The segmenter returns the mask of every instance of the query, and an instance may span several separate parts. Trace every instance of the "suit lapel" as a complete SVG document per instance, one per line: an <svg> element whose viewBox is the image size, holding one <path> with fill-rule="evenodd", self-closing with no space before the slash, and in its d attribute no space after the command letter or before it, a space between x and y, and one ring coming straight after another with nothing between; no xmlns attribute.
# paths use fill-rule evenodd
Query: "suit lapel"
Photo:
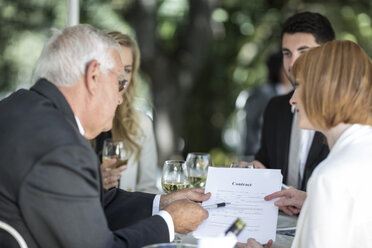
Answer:
<svg viewBox="0 0 372 248"><path fill-rule="evenodd" d="M306 183L314 169L327 155L329 151L328 145L326 144L324 135L319 132L315 132L312 144L310 148L308 156L306 162L303 183L301 187L302 189L306 189L305 181Z"/></svg>
<svg viewBox="0 0 372 248"><path fill-rule="evenodd" d="M281 123L280 128L281 135L280 136L281 144L284 146L280 148L277 150L282 152L281 153L277 155L279 156L277 157L282 156L282 160L284 165L288 165L289 159L289 150L291 134L292 126L293 114L291 110L291 106L289 104L289 99L292 97L293 91L286 95L286 96L283 100L283 104L287 104L287 106L286 111L282 113ZM287 178L288 170L288 166L284 166L282 170L284 180L288 179Z"/></svg>
<svg viewBox="0 0 372 248"><path fill-rule="evenodd" d="M315 132L312 144L309 151L308 157L306 163L306 167L308 167L312 161L316 158L318 158L320 154L326 145L325 141L325 137L319 132Z"/></svg>

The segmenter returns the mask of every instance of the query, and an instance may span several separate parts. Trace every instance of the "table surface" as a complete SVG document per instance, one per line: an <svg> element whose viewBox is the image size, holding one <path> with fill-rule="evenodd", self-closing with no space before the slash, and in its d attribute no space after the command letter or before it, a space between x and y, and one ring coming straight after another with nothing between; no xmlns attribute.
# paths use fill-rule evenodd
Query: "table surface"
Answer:
<svg viewBox="0 0 372 248"><path fill-rule="evenodd" d="M277 228L279 230L282 228L288 228L295 227L297 222L297 216L289 216L281 212L280 212L278 217L278 221ZM276 237L276 241L273 243L272 248L290 248L294 237L277 233ZM185 235L179 234L175 234L182 240L181 243L197 244L197 239L195 239L192 235L192 234Z"/></svg>
<svg viewBox="0 0 372 248"><path fill-rule="evenodd" d="M280 212L278 218L277 231L276 240L273 245L272 248L290 248L294 237L293 236L283 235L277 232L283 228L292 228L296 227L297 221L298 216L290 216ZM292 233L294 234L293 230Z"/></svg>

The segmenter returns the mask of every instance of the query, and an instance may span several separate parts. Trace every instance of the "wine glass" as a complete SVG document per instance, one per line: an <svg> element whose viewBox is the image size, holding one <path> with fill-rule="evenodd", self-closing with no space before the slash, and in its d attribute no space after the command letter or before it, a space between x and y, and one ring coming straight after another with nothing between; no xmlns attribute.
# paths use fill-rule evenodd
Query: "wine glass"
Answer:
<svg viewBox="0 0 372 248"><path fill-rule="evenodd" d="M246 156L241 156L239 160L240 161L233 162L230 164L230 168L255 168L254 162L254 155L250 155Z"/></svg>
<svg viewBox="0 0 372 248"><path fill-rule="evenodd" d="M105 162L112 159L116 159L117 160L115 164L108 168L106 168L106 171L108 171L119 167L125 165L127 165L129 156L128 152L124 147L124 142L122 141L113 141L110 137L109 139L105 139L103 145L102 158L102 162ZM118 181L118 185L120 185L120 178Z"/></svg>
<svg viewBox="0 0 372 248"><path fill-rule="evenodd" d="M254 165L253 163L243 162L233 162L230 164L230 168L248 168L252 169L256 167Z"/></svg>
<svg viewBox="0 0 372 248"><path fill-rule="evenodd" d="M169 193L186 188L190 188L189 177L189 171L185 161L175 160L166 160L163 166L162 177L162 188L164 192Z"/></svg>
<svg viewBox="0 0 372 248"><path fill-rule="evenodd" d="M190 153L187 155L186 164L188 165L190 172L190 183L193 188L200 188L205 187L208 168L208 167L212 165L211 159L209 154L207 153Z"/></svg>

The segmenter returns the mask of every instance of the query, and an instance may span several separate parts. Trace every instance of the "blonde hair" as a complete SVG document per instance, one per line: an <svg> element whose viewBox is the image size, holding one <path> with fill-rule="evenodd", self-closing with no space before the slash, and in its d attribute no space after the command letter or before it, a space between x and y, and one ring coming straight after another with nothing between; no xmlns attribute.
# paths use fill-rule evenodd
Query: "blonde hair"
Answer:
<svg viewBox="0 0 372 248"><path fill-rule="evenodd" d="M137 114L133 104L137 86L137 73L139 68L140 60L140 53L138 47L136 43L130 36L121 33L117 31L104 31L109 35L115 40L122 46L129 48L132 52L133 59L132 70L132 74L131 81L128 86L123 93L123 103L117 108L113 122L112 134L113 140L123 140L127 149L128 149L130 153L135 153L135 160L136 162L139 158L141 150L138 142L144 134L142 129L140 126Z"/></svg>
<svg viewBox="0 0 372 248"><path fill-rule="evenodd" d="M297 59L292 69L292 78L299 82L303 90L301 95L299 96L303 103L305 111L309 120L315 127L327 130L341 123L353 124L355 123L372 125L372 67L371 62L368 56L362 48L353 42L349 41L330 41L319 47L314 48L305 53Z"/></svg>

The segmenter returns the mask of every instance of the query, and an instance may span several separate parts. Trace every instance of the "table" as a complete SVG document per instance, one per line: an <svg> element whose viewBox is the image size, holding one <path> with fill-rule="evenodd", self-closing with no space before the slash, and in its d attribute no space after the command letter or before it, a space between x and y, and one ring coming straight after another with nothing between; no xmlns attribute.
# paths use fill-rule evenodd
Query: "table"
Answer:
<svg viewBox="0 0 372 248"><path fill-rule="evenodd" d="M281 212L280 211L278 218L278 220L277 229L280 230L284 228L295 227L297 222L297 216L289 216ZM276 237L276 241L273 243L272 248L290 248L294 237L277 233ZM197 239L192 236L192 234L183 235L181 234L176 234L181 240L182 243L195 244L197 244Z"/></svg>
<svg viewBox="0 0 372 248"><path fill-rule="evenodd" d="M298 217L296 216L290 216L285 214L281 212L279 212L277 228L277 231L276 240L273 245L272 248L290 248L294 237L292 236L284 235L279 233L279 230L292 228L296 226Z"/></svg>

